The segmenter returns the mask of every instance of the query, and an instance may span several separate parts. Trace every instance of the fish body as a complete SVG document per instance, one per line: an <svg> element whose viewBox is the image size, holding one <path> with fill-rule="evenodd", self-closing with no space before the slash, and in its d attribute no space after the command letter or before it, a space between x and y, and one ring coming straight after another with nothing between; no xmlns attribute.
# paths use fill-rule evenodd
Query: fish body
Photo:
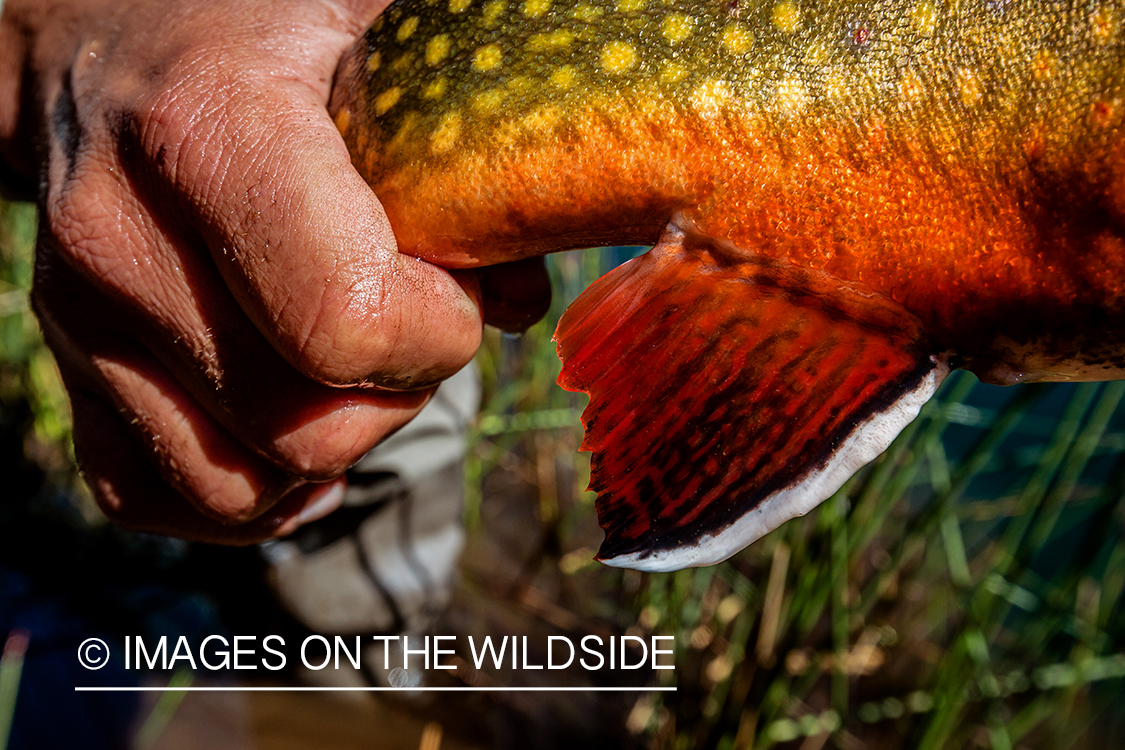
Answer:
<svg viewBox="0 0 1125 750"><path fill-rule="evenodd" d="M810 510L889 443L954 367L966 367L989 382L1125 378L1125 4L1112 0L888 0L770 1L411 0L393 4L342 62L332 106L355 163L386 207L402 251L448 267L472 267L572 248L612 244L656 244L654 251L600 280L566 314L558 331L564 385L592 394L585 419L607 562L663 570L721 560L789 516Z"/></svg>

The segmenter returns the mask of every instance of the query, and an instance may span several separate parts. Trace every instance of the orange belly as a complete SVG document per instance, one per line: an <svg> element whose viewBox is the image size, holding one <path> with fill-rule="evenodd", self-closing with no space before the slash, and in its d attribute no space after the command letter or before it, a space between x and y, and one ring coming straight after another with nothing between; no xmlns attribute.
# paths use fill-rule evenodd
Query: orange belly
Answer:
<svg viewBox="0 0 1125 750"><path fill-rule="evenodd" d="M803 9L797 2L631 2L453 0L446 5L402 2L392 7L344 61L332 105L358 167L386 206L402 251L452 268L491 264L580 246L660 243L655 254L593 288L559 326L565 384L593 395L586 419L603 524L629 565L645 560L646 551L721 537L754 513L774 518L780 502L802 513L860 458L888 441L949 367L966 367L990 381L1125 378L1125 75L1121 7L1037 2L950 5L917 0L882 3L878 16L842 0ZM687 415L666 425L672 445L743 446L731 470L666 468L635 459L640 440L656 440L634 424L656 394ZM692 419L691 409L714 408L682 392L720 393L793 426L770 438L756 418ZM683 358L701 377L635 387L635 374L608 366L604 352L674 374ZM637 351L634 342L654 336L651 319L705 332L684 338L683 350ZM852 406L814 395L832 377L851 388ZM693 447L693 467L714 465ZM774 399L797 382L803 395ZM734 366L756 374L749 380L731 375ZM785 442L790 461L771 461ZM613 331L594 337L593 323Z"/></svg>

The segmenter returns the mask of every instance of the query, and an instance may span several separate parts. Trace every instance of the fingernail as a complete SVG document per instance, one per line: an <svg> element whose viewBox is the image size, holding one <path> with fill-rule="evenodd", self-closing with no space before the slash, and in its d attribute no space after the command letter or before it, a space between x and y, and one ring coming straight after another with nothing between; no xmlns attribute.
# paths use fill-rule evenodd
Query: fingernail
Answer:
<svg viewBox="0 0 1125 750"><path fill-rule="evenodd" d="M341 481L335 481L318 489L311 495L309 500L297 516L298 523L303 525L324 517L338 508L341 504L345 495L345 483Z"/></svg>

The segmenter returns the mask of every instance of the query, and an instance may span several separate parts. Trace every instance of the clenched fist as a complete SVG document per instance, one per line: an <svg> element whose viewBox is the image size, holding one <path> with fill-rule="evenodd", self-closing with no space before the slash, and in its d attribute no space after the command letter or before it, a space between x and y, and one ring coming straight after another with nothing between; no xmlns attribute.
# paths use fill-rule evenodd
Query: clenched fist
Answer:
<svg viewBox="0 0 1125 750"><path fill-rule="evenodd" d="M421 410L437 382L464 366L479 345L483 319L524 326L542 314L549 295L541 263L525 263L496 273L446 270L400 254L380 203L355 171L325 108L338 59L386 2L141 0L6 0L0 27L0 155L7 181L38 187L41 215L33 303L72 397L76 454L103 511L124 526L202 540L246 543L286 533L336 507L343 493L342 471Z"/></svg>

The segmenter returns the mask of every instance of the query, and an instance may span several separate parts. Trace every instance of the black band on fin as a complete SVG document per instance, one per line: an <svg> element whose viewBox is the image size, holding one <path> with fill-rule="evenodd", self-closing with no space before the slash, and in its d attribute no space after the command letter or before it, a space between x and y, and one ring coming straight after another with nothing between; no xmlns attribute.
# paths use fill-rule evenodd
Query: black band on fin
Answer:
<svg viewBox="0 0 1125 750"><path fill-rule="evenodd" d="M688 237L672 226L652 252L616 269L591 286L565 313L555 334L564 367L558 382L565 388L588 392L592 399L582 418L587 433L582 449L593 451L591 489L598 493L597 509L606 537L598 557L609 564L648 570L670 570L722 561L792 516L801 515L832 494L855 470L881 453L935 391L949 369L928 348L916 319L893 301L861 292L825 275L766 259L733 257L705 239Z"/></svg>

